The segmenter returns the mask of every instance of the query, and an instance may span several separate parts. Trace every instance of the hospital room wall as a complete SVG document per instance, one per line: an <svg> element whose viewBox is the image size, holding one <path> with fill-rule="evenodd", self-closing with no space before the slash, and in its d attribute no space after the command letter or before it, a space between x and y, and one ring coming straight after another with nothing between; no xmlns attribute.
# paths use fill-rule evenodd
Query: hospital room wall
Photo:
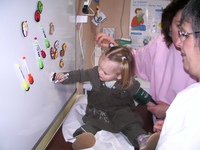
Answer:
<svg viewBox="0 0 200 150"><path fill-rule="evenodd" d="M83 23L82 25L83 33L82 42L83 48L85 52L84 55L85 59L84 59L82 64L80 61L82 59L77 59L78 63L77 61L78 68L90 68L92 67L94 62L94 58L92 55L95 47L95 43L94 39L96 34L103 31L103 28L115 28L115 39L119 39L122 35L125 39L129 37L129 21L130 11L129 13L130 7L130 0L99 0L100 11L104 13L106 17L106 21L105 21L98 26L94 25L92 22L93 17L88 17L88 19L87 23ZM78 0L76 1L77 7L76 11L77 10L76 14L79 15L83 15L82 11L84 0ZM80 29L81 31L81 26L79 23L76 25L77 37L77 41L76 43L77 49L80 49L80 44L78 38L78 33ZM94 0L92 0L90 7L95 11L96 11L96 4ZM80 55L80 51L78 50L77 58L81 57ZM118 10L114 12L113 11L113 10ZM92 59L93 63L91 61Z"/></svg>
<svg viewBox="0 0 200 150"><path fill-rule="evenodd" d="M92 53L94 50L95 41L94 40L96 33L96 27L92 22L93 17L89 16L88 19L87 23L82 23L82 28L80 23L77 23L76 28L76 36L77 34L76 48L78 49L77 56L77 68L82 68L86 69L87 68L91 68L92 66L92 62L90 61L94 61L92 57ZM76 0L76 15L83 15L82 10L83 6L83 2L84 4L85 0ZM84 59L81 55L81 51L79 37L79 31L82 35L82 39L81 39L83 51L84 51ZM90 7L94 10L95 10L96 5L94 1L92 0Z"/></svg>
<svg viewBox="0 0 200 150"><path fill-rule="evenodd" d="M125 38L129 38L129 28L130 10L130 6L131 0L100 0L100 10L105 14L106 18L107 18L105 22L102 23L100 29L101 27L101 33L103 30L103 28L114 28L115 30L115 34L114 38L117 39L121 38L121 37Z"/></svg>
<svg viewBox="0 0 200 150"><path fill-rule="evenodd" d="M79 23L76 24L76 68L79 69L84 69L91 68L92 66L92 62L90 61L94 61L94 58L92 58L92 53L94 49L94 45L95 41L94 42L95 32L94 34L95 28L96 28L92 22L92 17L88 17L88 19L87 23L82 23L82 25ZM76 0L76 15L83 15L82 10L85 0ZM79 83L77 83L77 92L78 94L82 94L83 92L83 85ZM79 34L80 32L82 35L81 41L84 53L84 57L83 58L80 45ZM93 10L95 8L95 4L93 1L90 6Z"/></svg>
<svg viewBox="0 0 200 150"><path fill-rule="evenodd" d="M76 29L76 49L77 51L76 56L77 60L76 64L77 64L76 68L79 69L85 69L93 67L94 61L95 40L94 40L97 33L102 32L104 27L107 28L114 28L115 30L115 39L119 39L122 35L125 39L129 37L129 28L130 8L130 0L99 0L100 11L104 13L106 17L106 21L102 22L99 26L94 25L92 22L93 17L88 17L88 19L87 23L83 23L81 29L81 24L77 22ZM82 11L84 0L76 0L76 15L83 15ZM83 35L81 40L83 48L84 54L84 60L81 55L81 51L79 37L79 32L81 32L82 30L82 35ZM80 94L84 93L83 92L83 85L81 84L77 84L77 92ZM96 11L96 4L94 0L92 0L91 3L90 7L95 11ZM114 12L113 11L113 10L119 10Z"/></svg>
<svg viewBox="0 0 200 150"><path fill-rule="evenodd" d="M103 28L114 28L115 30L115 34L114 38L116 39L120 39L121 37L125 38L129 38L129 32L130 14L130 10L131 0L99 0L100 11L104 13L106 17L106 21L100 24L100 28L99 26L95 26L92 22L93 17L88 17L88 22L83 24L83 30L84 28L83 35L83 42L85 42L86 51L85 54L85 59L84 68L88 68L92 67L91 58L91 56L93 61L94 61L94 57L92 57L92 53L93 53L95 47L95 43L94 39L96 34L100 32L103 32ZM77 14L82 14L82 10L83 4L85 0L77 0ZM96 10L96 7L95 0L92 0L90 7L94 10ZM80 26L78 24L77 26L77 30L78 30Z"/></svg>

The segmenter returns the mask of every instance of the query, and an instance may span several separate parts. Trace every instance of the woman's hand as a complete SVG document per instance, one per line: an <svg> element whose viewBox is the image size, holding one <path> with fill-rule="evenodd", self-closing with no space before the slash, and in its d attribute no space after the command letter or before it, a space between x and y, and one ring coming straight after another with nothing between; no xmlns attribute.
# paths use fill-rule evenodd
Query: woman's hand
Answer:
<svg viewBox="0 0 200 150"><path fill-rule="evenodd" d="M161 101L156 101L157 105L151 106L147 106L147 110L149 110L152 114L156 116L156 118L165 118L167 109L169 108L169 105L168 104Z"/></svg>
<svg viewBox="0 0 200 150"><path fill-rule="evenodd" d="M109 48L109 44L112 43L115 45L113 46L118 46L118 45L114 40L113 38L103 33L101 33L97 34L97 36L95 38L95 40L100 47L105 48Z"/></svg>
<svg viewBox="0 0 200 150"><path fill-rule="evenodd" d="M153 130L155 132L161 132L164 122L164 120L157 120L154 125Z"/></svg>

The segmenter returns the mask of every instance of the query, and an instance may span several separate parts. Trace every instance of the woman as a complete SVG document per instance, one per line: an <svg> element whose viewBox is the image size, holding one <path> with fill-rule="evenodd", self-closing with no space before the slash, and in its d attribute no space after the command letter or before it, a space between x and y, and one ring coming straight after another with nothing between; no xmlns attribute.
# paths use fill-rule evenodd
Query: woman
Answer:
<svg viewBox="0 0 200 150"><path fill-rule="evenodd" d="M171 149L182 150L198 150L200 147L200 133L199 135L200 120L197 118L200 113L200 108L199 110L200 102L200 82L199 84L200 78L200 25L200 0L191 0L185 8L184 8L181 20L181 28L179 32L180 36L180 40L178 42L181 47L181 54L183 61L184 67L190 74L198 79L198 83L194 83L179 93L167 111L166 118L161 132L159 141L156 149L161 150L167 150Z"/></svg>
<svg viewBox="0 0 200 150"><path fill-rule="evenodd" d="M156 100L158 105L152 106L148 106L147 109L153 113L157 118L164 118L166 114L165 114L167 109L174 99L177 93L179 92L196 81L187 73L185 71L183 67L181 55L180 50L180 46L177 42L179 38L178 35L178 31L180 28L180 19L182 12L182 10L189 0L173 0L163 11L162 18L161 23L162 21L162 34L156 37L146 46L138 50L132 50L133 55L136 61L136 74L142 78L142 79L150 81L150 93L155 100ZM111 43L117 45L112 38L102 33L96 36L96 40L99 45L103 47L107 47Z"/></svg>

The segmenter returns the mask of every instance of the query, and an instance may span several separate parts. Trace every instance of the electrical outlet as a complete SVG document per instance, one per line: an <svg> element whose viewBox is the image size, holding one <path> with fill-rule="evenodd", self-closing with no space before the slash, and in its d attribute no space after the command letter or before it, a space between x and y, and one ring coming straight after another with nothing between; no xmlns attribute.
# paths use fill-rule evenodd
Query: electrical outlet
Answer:
<svg viewBox="0 0 200 150"><path fill-rule="evenodd" d="M106 19L106 17L104 13L102 12L100 12L98 18L96 15L93 19L92 22L97 26L101 23L105 21Z"/></svg>
<svg viewBox="0 0 200 150"><path fill-rule="evenodd" d="M76 24L79 23L87 23L88 17L89 16L84 16L78 15L76 18Z"/></svg>

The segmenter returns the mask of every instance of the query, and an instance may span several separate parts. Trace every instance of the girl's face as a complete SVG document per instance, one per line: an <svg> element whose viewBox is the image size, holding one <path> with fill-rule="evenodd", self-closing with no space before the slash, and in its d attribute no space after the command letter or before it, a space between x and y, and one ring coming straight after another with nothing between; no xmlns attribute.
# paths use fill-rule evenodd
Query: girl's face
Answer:
<svg viewBox="0 0 200 150"><path fill-rule="evenodd" d="M177 50L180 50L181 46L180 45L179 39L180 41L179 37L178 32L180 29L180 21L182 13L182 10L180 10L180 12L179 10L173 19L170 27L172 35L172 40Z"/></svg>
<svg viewBox="0 0 200 150"><path fill-rule="evenodd" d="M120 68L120 64L116 62L111 61L108 59L103 55L102 55L99 60L98 71L100 80L105 81L112 81L117 79L121 79Z"/></svg>
<svg viewBox="0 0 200 150"><path fill-rule="evenodd" d="M193 76L198 78L199 80L200 78L200 50L199 43L195 43L195 41L194 34L190 34L186 36L182 35L180 35L180 39L182 39L180 42L181 46L181 53L183 60L184 64L184 68ZM196 31L192 31L192 29L190 23L186 22L183 22L181 31L182 33L183 34L195 32ZM186 39L183 39L184 37ZM200 33L196 33L199 34L200 34Z"/></svg>

